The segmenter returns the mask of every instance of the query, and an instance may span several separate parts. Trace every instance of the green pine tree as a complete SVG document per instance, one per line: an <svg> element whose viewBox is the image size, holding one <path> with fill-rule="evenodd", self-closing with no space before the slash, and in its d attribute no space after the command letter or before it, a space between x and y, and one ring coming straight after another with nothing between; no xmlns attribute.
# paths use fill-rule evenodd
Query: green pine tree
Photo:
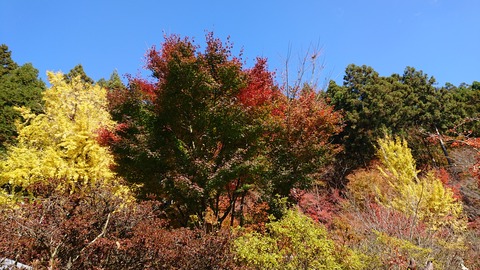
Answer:
<svg viewBox="0 0 480 270"><path fill-rule="evenodd" d="M14 144L17 134L15 122L20 116L19 112L14 109L16 107L27 107L31 109L33 113L37 114L42 111L42 93L45 89L45 84L38 77L38 71L29 63L20 66L12 60L11 53L6 45L0 45L0 152L4 152L6 144Z"/></svg>

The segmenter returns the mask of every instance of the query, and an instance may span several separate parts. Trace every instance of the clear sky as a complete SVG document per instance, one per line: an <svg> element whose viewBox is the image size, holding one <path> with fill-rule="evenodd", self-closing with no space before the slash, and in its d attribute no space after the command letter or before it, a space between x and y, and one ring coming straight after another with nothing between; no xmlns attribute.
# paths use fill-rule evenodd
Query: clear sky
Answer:
<svg viewBox="0 0 480 270"><path fill-rule="evenodd" d="M449 82L456 85L480 80L480 0L320 0L316 1L252 0L237 1L197 0L172 1L136 0L84 0L80 1L58 0L0 0L0 42L8 45L13 54L13 59L20 64L31 62L39 71L43 79L47 70L67 72L77 64L82 64L87 74L94 79L108 78L115 68L121 74L139 74L144 62L143 57L149 47L162 44L164 33L194 37L197 43L202 45L206 31L212 31L222 40L229 35L237 51L243 48L244 58L250 65L257 56L268 58L270 69L281 73L289 51L292 63L311 46L322 47L322 58L325 68L320 79L334 79L341 84L346 66L351 63L371 66L382 75L388 76L394 73L402 73L406 66L412 66L436 78L439 86Z"/></svg>

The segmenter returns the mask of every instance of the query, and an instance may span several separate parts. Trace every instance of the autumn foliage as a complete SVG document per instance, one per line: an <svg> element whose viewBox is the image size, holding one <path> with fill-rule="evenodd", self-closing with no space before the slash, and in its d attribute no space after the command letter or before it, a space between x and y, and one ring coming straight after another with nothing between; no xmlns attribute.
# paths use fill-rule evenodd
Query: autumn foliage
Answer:
<svg viewBox="0 0 480 270"><path fill-rule="evenodd" d="M216 224L223 224L226 220L232 226L237 220L242 225L249 219L245 216L251 205L271 204L275 194L288 196L292 187L307 188L314 182L314 178L332 157L338 147L330 143L330 137L341 130L341 117L313 90L306 87L298 99L288 100L274 81L274 75L267 68L266 59L258 58L253 68L244 68L240 58L231 54L232 45L228 41L224 43L209 33L206 38L206 47L203 52L189 39L169 35L160 49L154 47L147 52L147 66L155 80L147 83L143 78L132 78L129 82L129 90L121 89L110 94L110 109L115 120L127 128L120 130L111 136L110 142L118 166L116 172L131 182L143 184L143 193L154 193L169 203L169 209L172 217L184 226L192 222L203 222L209 210L212 214Z"/></svg>
<svg viewBox="0 0 480 270"><path fill-rule="evenodd" d="M407 66L403 75L381 76L370 67L350 65L346 70L343 87L332 81L326 90L299 79L294 86L279 82L265 58L256 58L251 67L237 54L230 40L223 41L208 32L203 46L193 39L176 35L166 36L162 44L151 48L144 54L148 77L126 75L127 85L115 71L109 80L92 81L79 65L66 74L48 73L50 87L42 93L42 109L33 111L30 107L17 108L16 131L6 132L17 135L0 156L0 256L30 265L35 269L406 269L412 260L422 264L432 260L435 269L459 269L463 263L472 269L479 268L480 191L478 186L480 133L474 120L478 113L478 84L436 88L434 78Z"/></svg>
<svg viewBox="0 0 480 270"><path fill-rule="evenodd" d="M161 206L158 201L145 201L141 203L131 203L127 206L109 190L104 188L96 188L89 194L68 193L60 192L50 188L37 186L37 190L41 190L44 196L46 190L50 190L48 197L40 196L31 202L19 204L14 208L2 206L0 210L1 218L0 252L3 256L26 262L38 269L131 269L148 268L203 269L220 268L225 269L231 267L231 255L228 251L230 235L227 231L213 234L205 234L203 230L178 229L172 230L164 220ZM219 253L218 249L226 252Z"/></svg>

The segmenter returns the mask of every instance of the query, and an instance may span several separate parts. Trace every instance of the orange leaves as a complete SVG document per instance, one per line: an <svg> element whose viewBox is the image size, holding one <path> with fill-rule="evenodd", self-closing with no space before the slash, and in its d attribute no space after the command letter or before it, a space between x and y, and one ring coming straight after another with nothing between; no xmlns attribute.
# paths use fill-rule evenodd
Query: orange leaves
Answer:
<svg viewBox="0 0 480 270"><path fill-rule="evenodd" d="M327 143L326 139L338 133L342 130L342 117L340 113L334 110L332 106L328 105L325 100L311 89L304 89L301 93L298 99L291 101L290 110L291 115L287 121L291 121L291 123L286 122L292 129L296 133L305 139L322 138L323 143Z"/></svg>
<svg viewBox="0 0 480 270"><path fill-rule="evenodd" d="M376 202L378 194L383 194L387 197L393 196L394 192L392 186L388 184L385 177L379 170L374 167L379 165L373 163L369 168L365 168L359 169L355 171L347 177L348 181L347 190L349 195L352 200L354 200L358 207L362 208L366 208L371 202Z"/></svg>
<svg viewBox="0 0 480 270"><path fill-rule="evenodd" d="M460 190L460 186L457 182L457 184L452 183L450 174L449 173L445 168L441 168L434 171L435 177L441 181L444 186L451 189L453 193L453 197L459 201L461 201L462 197Z"/></svg>
<svg viewBox="0 0 480 270"><path fill-rule="evenodd" d="M192 230L185 228L171 229L165 221L161 219L163 206L157 201L132 202L125 208L110 190L95 188L90 194L64 193L52 189L47 197L41 196L32 203L21 203L14 209L0 206L0 232L0 254L27 263L37 269L137 269L141 266L147 269L233 269L233 261L229 249L231 233L221 232L207 234L201 230Z"/></svg>
<svg viewBox="0 0 480 270"><path fill-rule="evenodd" d="M477 149L477 155L476 157L477 161L471 169L473 174L479 179L479 188L480 186L480 154L479 156L478 151L480 148L480 138L468 138L468 139L463 141L463 143Z"/></svg>
<svg viewBox="0 0 480 270"><path fill-rule="evenodd" d="M307 187L317 180L322 169L340 147L331 143L332 137L342 129L342 116L326 103L324 96L308 86L293 99L289 99L274 80L274 73L268 70L267 59L258 58L253 68L244 68L241 56L233 56L231 42L223 42L209 33L206 37L206 45L202 51L191 39L173 35L166 38L160 49L153 47L147 52L146 66L153 74L154 81L141 78L130 78L127 91L118 91L119 96L111 102L113 114L129 127L125 132L115 132L122 139L116 144L116 137L106 133L101 133L100 139L112 142L117 162L117 172L131 181L145 183L143 192L153 192L175 202L176 210L187 225L189 216L195 216L202 219L208 206L220 223L227 220L232 225L237 217L242 225L259 218L268 206L264 203L279 194L288 196L292 187ZM260 199L251 197L256 194L262 194ZM257 210L255 217L248 216Z"/></svg>
<svg viewBox="0 0 480 270"><path fill-rule="evenodd" d="M475 155L476 162L471 166L470 170L474 177L475 176L478 180L478 185L480 188L480 137L473 137L471 138L462 138L458 140L452 140L451 146L454 147L458 147L465 146L470 147L474 149L476 154Z"/></svg>

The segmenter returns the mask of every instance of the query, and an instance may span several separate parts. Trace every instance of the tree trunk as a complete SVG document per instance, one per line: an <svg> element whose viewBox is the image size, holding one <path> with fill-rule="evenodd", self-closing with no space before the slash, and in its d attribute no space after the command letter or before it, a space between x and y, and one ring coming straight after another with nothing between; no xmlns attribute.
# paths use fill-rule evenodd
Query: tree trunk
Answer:
<svg viewBox="0 0 480 270"><path fill-rule="evenodd" d="M439 132L438 128L435 125L435 129L439 139L442 149L443 152L447 160L449 166L452 166L453 164L453 163L449 156L445 145L443 141L442 136Z"/></svg>

